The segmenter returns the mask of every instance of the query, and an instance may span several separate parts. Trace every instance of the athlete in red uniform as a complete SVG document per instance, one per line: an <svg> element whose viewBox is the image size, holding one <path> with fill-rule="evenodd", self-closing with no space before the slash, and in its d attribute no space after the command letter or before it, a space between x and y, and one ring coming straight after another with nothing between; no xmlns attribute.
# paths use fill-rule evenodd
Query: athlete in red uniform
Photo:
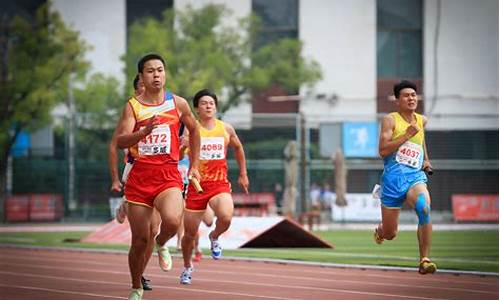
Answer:
<svg viewBox="0 0 500 300"><path fill-rule="evenodd" d="M142 299L143 290L141 286L141 276L144 270L144 262L153 207L159 211L161 219L160 231L156 238L156 244L160 266L165 271L172 269L172 259L165 244L175 234L180 223L183 209L182 196L182 180L177 168L179 156L179 140L178 133L181 120L191 132L190 147L194 157L191 163L190 176L200 179L198 171L199 158L199 131L198 126L186 100L169 92L165 97L165 64L163 58L156 54L149 54L140 59L138 66L138 72L146 90L139 96L130 98L124 110L118 125L117 145L121 148L129 148L130 153L134 158L134 165L130 173L125 186L125 198L128 203L128 217L131 229L132 239L129 254L129 264L132 281L132 290L129 295L129 299L133 300Z"/></svg>
<svg viewBox="0 0 500 300"><path fill-rule="evenodd" d="M121 182L118 175L118 169L117 162L118 164L117 130L115 129L108 148L108 165L110 172L112 183L110 190L113 192L118 193L122 192L123 186L126 181L131 168L133 165L133 158L128 155L128 149L124 149L125 157L125 167L123 172ZM154 210L152 217L147 249L145 256L144 266L147 266L147 264L150 259L155 243L154 238L158 233L160 222L160 217L158 211ZM127 202L124 200L116 211L116 221L121 224L125 221L127 212ZM133 82L134 90L134 96L136 97L143 93L144 89L144 85L140 80L139 75L136 75ZM144 290L153 290L150 284L150 280L142 276L141 279L142 286Z"/></svg>
<svg viewBox="0 0 500 300"><path fill-rule="evenodd" d="M180 284L190 284L193 271L191 257L193 246L193 242L196 237L199 225L209 204L217 218L215 228L209 235L211 246L212 258L219 259L222 255L222 248L218 240L219 236L229 228L231 221L234 207L231 192L231 185L227 177L227 166L226 155L228 146L233 147L240 172L238 183L247 194L249 184L247 173L245 156L243 147L233 127L228 124L216 119L217 105L217 96L208 90L204 89L200 91L194 96L193 105L198 114L200 126L200 153L190 152L191 161L199 154L200 164L199 170L201 177L200 184L204 192L199 195L193 185L189 185L186 200L186 205L184 213L184 226L185 230L182 242L182 248L184 263L184 268L180 280Z"/></svg>

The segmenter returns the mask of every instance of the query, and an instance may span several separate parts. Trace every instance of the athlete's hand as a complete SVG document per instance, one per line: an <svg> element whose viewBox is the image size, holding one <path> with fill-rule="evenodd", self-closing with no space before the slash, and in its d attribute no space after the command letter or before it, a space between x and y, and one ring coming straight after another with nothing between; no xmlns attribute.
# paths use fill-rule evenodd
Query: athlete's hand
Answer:
<svg viewBox="0 0 500 300"><path fill-rule="evenodd" d="M430 162L431 161L425 160L423 162L422 170L426 172L428 175L432 175L433 173L433 168Z"/></svg>
<svg viewBox="0 0 500 300"><path fill-rule="evenodd" d="M154 115L154 116L148 119L146 125L146 126L141 129L146 137L148 135L153 131L154 127L155 128L160 124L159 119L160 118L156 115Z"/></svg>
<svg viewBox="0 0 500 300"><path fill-rule="evenodd" d="M110 190L111 192L115 192L117 193L121 192L122 188L122 183L118 180L114 180L112 183Z"/></svg>
<svg viewBox="0 0 500 300"><path fill-rule="evenodd" d="M189 178L194 178L198 180L200 183L201 179L201 176L197 168L195 168L191 167L189 173Z"/></svg>
<svg viewBox="0 0 500 300"><path fill-rule="evenodd" d="M410 138L416 135L420 130L415 121L410 124L411 125L407 127L406 132L405 134Z"/></svg>
<svg viewBox="0 0 500 300"><path fill-rule="evenodd" d="M247 175L248 174L240 174L238 179L238 183L243 190L244 190L247 195L248 193L249 181Z"/></svg>
<svg viewBox="0 0 500 300"><path fill-rule="evenodd" d="M182 137L181 135L180 142L180 147L181 151L183 151L188 148L189 148L189 136L185 135L183 135Z"/></svg>

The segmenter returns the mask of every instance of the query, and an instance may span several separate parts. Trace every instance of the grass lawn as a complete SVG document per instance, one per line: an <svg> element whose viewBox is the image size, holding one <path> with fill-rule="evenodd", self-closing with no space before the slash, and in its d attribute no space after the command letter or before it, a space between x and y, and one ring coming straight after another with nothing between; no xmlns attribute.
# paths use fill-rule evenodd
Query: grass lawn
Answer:
<svg viewBox="0 0 500 300"><path fill-rule="evenodd" d="M335 249L298 248L249 249L225 250L224 255L228 256L268 258L349 264L358 264L392 266L416 267L418 263L418 245L416 239L416 233L411 231L401 231L394 241L386 241L381 245L376 245L372 239L372 231L362 230L337 230L335 231L319 231L315 233L325 240L335 245ZM437 231L433 233L432 257L437 264L439 268L446 269L493 272L498 273L499 246L498 230L472 231ZM82 248L93 248L123 250L128 250L128 245L102 245L88 244L77 242L80 238L88 234L88 232L31 232L27 233L0 233L0 244L10 244Z"/></svg>

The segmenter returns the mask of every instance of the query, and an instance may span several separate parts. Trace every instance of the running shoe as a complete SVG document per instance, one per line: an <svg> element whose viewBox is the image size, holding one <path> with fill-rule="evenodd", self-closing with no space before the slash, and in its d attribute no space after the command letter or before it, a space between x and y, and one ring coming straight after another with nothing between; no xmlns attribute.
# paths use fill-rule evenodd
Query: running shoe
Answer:
<svg viewBox="0 0 500 300"><path fill-rule="evenodd" d="M143 289L142 288L138 288L136 289L132 289L130 293L129 292L128 300L142 300L143 293Z"/></svg>
<svg viewBox="0 0 500 300"><path fill-rule="evenodd" d="M124 222L127 215L127 212L125 206L126 205L125 202L121 202L123 203L117 208L116 213L116 217L115 217L117 222L121 224Z"/></svg>
<svg viewBox="0 0 500 300"><path fill-rule="evenodd" d="M166 272L172 269L172 259L167 246L166 245L160 246L156 243L156 248L159 260L159 265L162 270Z"/></svg>
<svg viewBox="0 0 500 300"><path fill-rule="evenodd" d="M374 238L375 243L378 244L383 244L381 243L385 240L379 236L377 228L375 228L373 236Z"/></svg>
<svg viewBox="0 0 500 300"><path fill-rule="evenodd" d="M180 277L180 284L187 285L191 284L191 280L192 272L195 270L191 267L187 268L184 268L184 269Z"/></svg>
<svg viewBox="0 0 500 300"><path fill-rule="evenodd" d="M427 274L431 274L436 272L437 268L436 264L432 262L431 261L429 258L425 257L420 261L418 272L423 275Z"/></svg>
<svg viewBox="0 0 500 300"><path fill-rule="evenodd" d="M212 239L210 236L211 248L211 255L213 259L220 259L222 256L222 248L218 240Z"/></svg>
<svg viewBox="0 0 500 300"><path fill-rule="evenodd" d="M150 282L150 280L145 278L145 277L142 276L141 278L141 282L143 289L148 291L152 290L152 288L149 282Z"/></svg>
<svg viewBox="0 0 500 300"><path fill-rule="evenodd" d="M194 262L198 262L201 261L203 255L201 251L196 251L194 256L193 259Z"/></svg>

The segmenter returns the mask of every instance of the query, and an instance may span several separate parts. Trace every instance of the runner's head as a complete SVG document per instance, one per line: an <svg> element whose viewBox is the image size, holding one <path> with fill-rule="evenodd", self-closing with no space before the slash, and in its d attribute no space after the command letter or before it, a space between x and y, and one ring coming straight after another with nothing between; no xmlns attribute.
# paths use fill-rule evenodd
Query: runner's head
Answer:
<svg viewBox="0 0 500 300"><path fill-rule="evenodd" d="M134 91L134 95L137 96L138 96L143 93L144 89L144 86L140 78L139 74L137 74L134 79L133 83Z"/></svg>
<svg viewBox="0 0 500 300"><path fill-rule="evenodd" d="M138 64L138 72L139 76L143 83L146 90L158 91L162 89L165 83L165 61L160 55L152 53L154 54L148 54L141 58Z"/></svg>
<svg viewBox="0 0 500 300"><path fill-rule="evenodd" d="M417 90L416 84L412 82L406 80L402 80L402 81L394 85L393 89L394 95L396 99L396 104L400 111L416 111L418 103Z"/></svg>
<svg viewBox="0 0 500 300"><path fill-rule="evenodd" d="M214 93L207 89L202 89L196 93L193 99L193 105L200 119L212 118L216 116L217 110L218 101L217 97Z"/></svg>

